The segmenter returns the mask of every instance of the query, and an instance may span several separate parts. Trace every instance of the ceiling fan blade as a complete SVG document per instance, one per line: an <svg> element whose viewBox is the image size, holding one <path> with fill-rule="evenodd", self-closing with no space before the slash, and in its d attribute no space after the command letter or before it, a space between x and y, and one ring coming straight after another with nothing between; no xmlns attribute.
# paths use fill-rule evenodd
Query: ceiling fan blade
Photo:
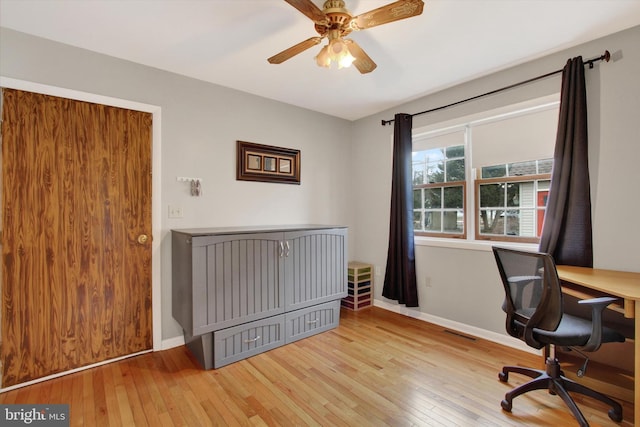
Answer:
<svg viewBox="0 0 640 427"><path fill-rule="evenodd" d="M323 37L312 37L287 49L267 59L270 64L279 64L304 51L320 43Z"/></svg>
<svg viewBox="0 0 640 427"><path fill-rule="evenodd" d="M423 0L400 0L359 15L353 18L351 22L352 27L357 30L361 30L419 15L422 13L424 5Z"/></svg>
<svg viewBox="0 0 640 427"><path fill-rule="evenodd" d="M345 44L346 42L350 53L355 59L352 65L353 65L358 69L361 74L365 74L371 72L378 66L364 51L356 42L350 39L345 39Z"/></svg>
<svg viewBox="0 0 640 427"><path fill-rule="evenodd" d="M298 10L313 21L317 23L326 22L327 18L323 11L319 8L310 0L284 0Z"/></svg>

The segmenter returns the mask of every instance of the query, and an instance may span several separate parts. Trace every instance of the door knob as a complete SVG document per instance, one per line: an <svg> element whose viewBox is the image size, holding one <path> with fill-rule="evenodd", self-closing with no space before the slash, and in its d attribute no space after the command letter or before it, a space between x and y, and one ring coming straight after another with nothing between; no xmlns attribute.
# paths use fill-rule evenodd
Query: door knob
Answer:
<svg viewBox="0 0 640 427"><path fill-rule="evenodd" d="M138 243L141 244L145 244L148 240L148 236L145 234L140 234L137 239Z"/></svg>

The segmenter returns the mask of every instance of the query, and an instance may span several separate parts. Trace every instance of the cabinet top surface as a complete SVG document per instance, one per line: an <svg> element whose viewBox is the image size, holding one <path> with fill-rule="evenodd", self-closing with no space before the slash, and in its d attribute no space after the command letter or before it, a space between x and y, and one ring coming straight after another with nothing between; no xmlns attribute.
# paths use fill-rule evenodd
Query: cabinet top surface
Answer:
<svg viewBox="0 0 640 427"><path fill-rule="evenodd" d="M304 224L297 224L295 225L282 225L248 226L219 227L205 228L177 229L171 230L174 232L191 235L192 236L199 236L215 234L238 234L245 233L268 232L279 232L290 231L311 230L341 228L347 228L346 226L338 225Z"/></svg>

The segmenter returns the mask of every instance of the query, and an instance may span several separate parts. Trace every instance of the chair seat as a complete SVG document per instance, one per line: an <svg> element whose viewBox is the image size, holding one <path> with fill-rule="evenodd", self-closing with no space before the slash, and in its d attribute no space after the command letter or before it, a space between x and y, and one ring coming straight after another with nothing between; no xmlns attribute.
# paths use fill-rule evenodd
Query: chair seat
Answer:
<svg viewBox="0 0 640 427"><path fill-rule="evenodd" d="M558 328L554 331L550 331L534 328L533 330L534 338L538 341L545 344L553 344L558 346L577 347L584 346L589 340L592 330L592 324L590 320L586 320L582 318L570 315L565 313L562 318ZM603 325L602 330L602 343L615 342L625 342L624 335L614 330Z"/></svg>

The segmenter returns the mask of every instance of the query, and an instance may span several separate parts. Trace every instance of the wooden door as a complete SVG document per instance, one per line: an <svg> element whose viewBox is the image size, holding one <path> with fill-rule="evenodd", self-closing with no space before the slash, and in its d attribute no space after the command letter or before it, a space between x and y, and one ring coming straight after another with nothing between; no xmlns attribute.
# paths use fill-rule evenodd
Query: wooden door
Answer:
<svg viewBox="0 0 640 427"><path fill-rule="evenodd" d="M152 348L151 259L151 114L21 91L3 89L2 124L2 268L2 386L6 387L37 378Z"/></svg>

